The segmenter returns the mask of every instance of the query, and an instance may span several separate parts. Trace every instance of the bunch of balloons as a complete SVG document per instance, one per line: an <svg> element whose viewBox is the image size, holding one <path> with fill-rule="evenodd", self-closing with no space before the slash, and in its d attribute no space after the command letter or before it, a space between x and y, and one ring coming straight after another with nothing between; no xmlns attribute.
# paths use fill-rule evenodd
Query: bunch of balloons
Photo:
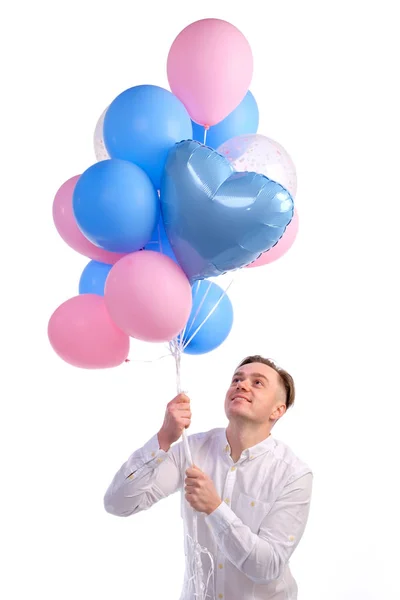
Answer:
<svg viewBox="0 0 400 600"><path fill-rule="evenodd" d="M190 355L210 352L225 341L233 325L233 308L226 292L210 279L235 270L265 265L281 257L292 245L297 233L298 220L294 205L296 190L296 172L289 155L278 143L257 133L259 118L257 103L249 88L253 72L253 57L248 41L234 25L220 19L204 19L187 26L175 39L168 54L167 71L170 90L154 85L138 85L125 90L110 103L98 120L94 135L95 162L86 171L65 181L56 193L53 204L53 218L58 233L70 247L91 259L81 274L78 294L59 305L48 322L48 336L54 351L66 362L81 368L105 368L117 366L127 359L131 337L152 343L178 341L182 350Z"/></svg>

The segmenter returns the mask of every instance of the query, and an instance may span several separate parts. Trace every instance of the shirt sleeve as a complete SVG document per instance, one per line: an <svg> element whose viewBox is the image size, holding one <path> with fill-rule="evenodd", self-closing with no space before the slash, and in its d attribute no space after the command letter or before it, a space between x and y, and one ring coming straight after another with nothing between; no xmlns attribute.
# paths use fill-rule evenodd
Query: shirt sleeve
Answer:
<svg viewBox="0 0 400 600"><path fill-rule="evenodd" d="M181 443L174 445L166 452L160 449L157 435L155 435L141 448L135 451L121 467L115 475L104 496L104 508L110 514L118 516L129 516L148 509L155 503L179 490L182 486L182 477L180 461L181 451Z"/></svg>
<svg viewBox="0 0 400 600"><path fill-rule="evenodd" d="M219 548L228 560L232 563L252 581L261 584L266 584L280 577L292 554L300 541L305 529L309 513L312 489L313 474L308 472L285 486L283 491L261 523L260 529L257 535L239 519L230 507L224 502L212 513L204 518L213 533Z"/></svg>

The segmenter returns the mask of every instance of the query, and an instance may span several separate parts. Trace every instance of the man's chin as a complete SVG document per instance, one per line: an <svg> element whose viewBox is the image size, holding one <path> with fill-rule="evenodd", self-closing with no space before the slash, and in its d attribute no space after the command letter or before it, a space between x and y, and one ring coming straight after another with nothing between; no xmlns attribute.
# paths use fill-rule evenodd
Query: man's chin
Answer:
<svg viewBox="0 0 400 600"><path fill-rule="evenodd" d="M246 420L248 420L250 415L249 414L249 407L237 403L236 407L233 405L229 406L228 410L226 412L228 418L236 418L234 417L242 418L246 418Z"/></svg>

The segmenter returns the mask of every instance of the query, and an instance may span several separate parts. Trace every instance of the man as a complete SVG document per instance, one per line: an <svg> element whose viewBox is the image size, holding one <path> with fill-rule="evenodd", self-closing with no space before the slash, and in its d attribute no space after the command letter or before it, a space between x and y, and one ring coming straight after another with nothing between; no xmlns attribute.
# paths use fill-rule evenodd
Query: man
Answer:
<svg viewBox="0 0 400 600"><path fill-rule="evenodd" d="M258 355L245 358L236 369L225 399L225 410L229 423L226 429L220 428L187 437L195 466L187 468L182 442L172 446L191 422L190 401L186 394L180 394L167 405L164 422L158 433L140 449L134 452L116 474L105 495L104 504L107 512L120 516L128 516L149 508L156 502L182 488L182 515L191 536L192 508L197 512L198 542L212 554L215 568L213 589L210 596L220 600L297 600L297 587L288 563L304 532L309 512L313 475L309 467L293 454L287 445L273 438L270 432L274 425L294 403L295 390L292 377L272 361ZM209 568L207 557L203 554L204 585ZM183 594L180 600L193 600Z"/></svg>

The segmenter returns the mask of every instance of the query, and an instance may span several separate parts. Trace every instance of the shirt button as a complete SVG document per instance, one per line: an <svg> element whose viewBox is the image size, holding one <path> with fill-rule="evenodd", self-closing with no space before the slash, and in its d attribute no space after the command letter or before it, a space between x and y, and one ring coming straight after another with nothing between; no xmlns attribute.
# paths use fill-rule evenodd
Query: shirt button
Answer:
<svg viewBox="0 0 400 600"><path fill-rule="evenodd" d="M132 475L129 475L128 479L133 479L134 478L134 474L130 474Z"/></svg>
<svg viewBox="0 0 400 600"><path fill-rule="evenodd" d="M236 468L234 465L232 468L231 466L231 471L235 471L236 469Z"/></svg>
<svg viewBox="0 0 400 600"><path fill-rule="evenodd" d="M219 569L223 569L223 565L221 564L218 565Z"/></svg>
<svg viewBox="0 0 400 600"><path fill-rule="evenodd" d="M250 460L254 459L254 455L250 455Z"/></svg>
<svg viewBox="0 0 400 600"><path fill-rule="evenodd" d="M226 498L225 501L226 504L229 504L230 503L230 499L228 498Z"/></svg>
<svg viewBox="0 0 400 600"><path fill-rule="evenodd" d="M255 502L253 500L251 503L252 508L253 507L255 506Z"/></svg>
<svg viewBox="0 0 400 600"><path fill-rule="evenodd" d="M159 458L157 460L158 465L159 464L161 463L163 459Z"/></svg>
<svg viewBox="0 0 400 600"><path fill-rule="evenodd" d="M219 595L218 593L218 598L221 599L223 598L223 594L221 592Z"/></svg>
<svg viewBox="0 0 400 600"><path fill-rule="evenodd" d="M153 458L155 456L155 452L152 452L151 455Z"/></svg>
<svg viewBox="0 0 400 600"><path fill-rule="evenodd" d="M226 445L224 450L226 451L224 452L228 452L229 450L229 445Z"/></svg>

